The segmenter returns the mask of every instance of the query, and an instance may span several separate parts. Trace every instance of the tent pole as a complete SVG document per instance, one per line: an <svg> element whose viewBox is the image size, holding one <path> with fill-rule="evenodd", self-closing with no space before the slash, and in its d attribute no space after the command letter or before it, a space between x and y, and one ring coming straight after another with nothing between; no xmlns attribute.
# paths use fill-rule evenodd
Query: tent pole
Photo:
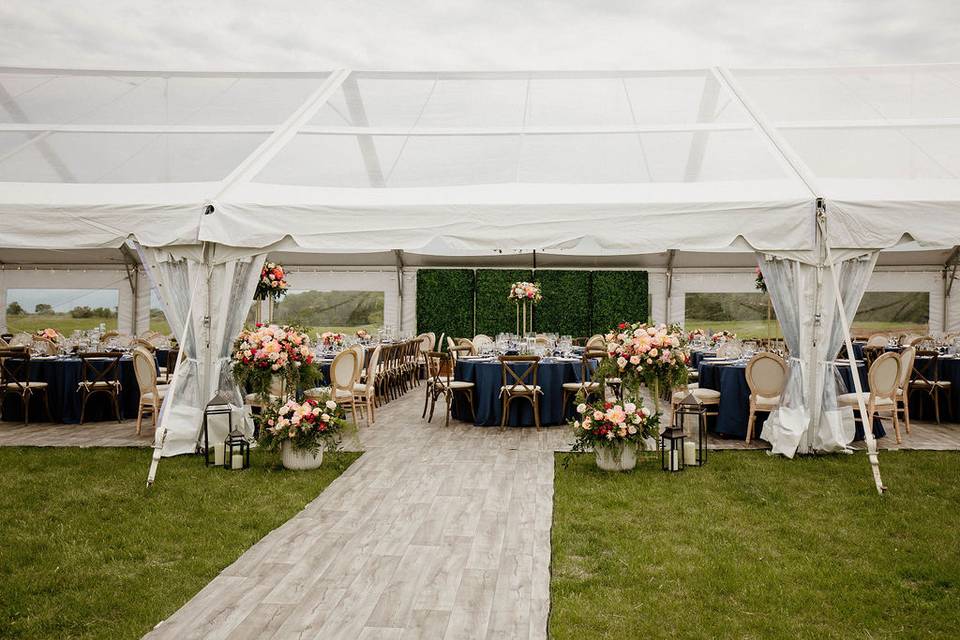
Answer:
<svg viewBox="0 0 960 640"><path fill-rule="evenodd" d="M872 415L867 415L867 410L863 396L863 392L850 335L850 325L845 311L839 283L839 278L828 242L824 242L839 318L841 322L847 354L847 364L851 371L851 376L858 401L858 406L863 427L869 462L877 491L882 495L887 488L883 483L880 472L876 439L872 431ZM824 237L825 216L822 211L818 217L818 227Z"/></svg>
<svg viewBox="0 0 960 640"><path fill-rule="evenodd" d="M676 254L676 250L672 249L668 251L668 258L665 276L665 311L664 324L671 324L671 304L673 281L673 265Z"/></svg>
<svg viewBox="0 0 960 640"><path fill-rule="evenodd" d="M952 291L952 287L955 279L958 266L958 256L960 256L960 246L954 246L953 250L948 258L945 262L942 270L944 285L943 308L942 313L942 332L947 334L949 327L949 302Z"/></svg>
<svg viewBox="0 0 960 640"><path fill-rule="evenodd" d="M403 331L403 299L404 295L402 282L404 269L403 255L403 251L399 249L395 249L396 263L396 271L398 298L397 325L400 331Z"/></svg>

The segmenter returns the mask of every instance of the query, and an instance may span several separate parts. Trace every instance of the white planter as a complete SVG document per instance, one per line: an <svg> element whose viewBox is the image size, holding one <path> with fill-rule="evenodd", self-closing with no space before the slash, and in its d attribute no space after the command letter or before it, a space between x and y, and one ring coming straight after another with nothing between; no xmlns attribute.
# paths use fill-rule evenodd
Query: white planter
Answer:
<svg viewBox="0 0 960 640"><path fill-rule="evenodd" d="M289 441L283 441L281 447L282 464L286 469L295 470L305 470L316 469L320 467L323 459L324 446L322 443L319 449L314 456L308 451L299 451L294 449Z"/></svg>
<svg viewBox="0 0 960 640"><path fill-rule="evenodd" d="M601 470L608 471L628 471L634 469L636 465L636 446L632 443L626 442L622 442L616 445L595 447L596 463Z"/></svg>

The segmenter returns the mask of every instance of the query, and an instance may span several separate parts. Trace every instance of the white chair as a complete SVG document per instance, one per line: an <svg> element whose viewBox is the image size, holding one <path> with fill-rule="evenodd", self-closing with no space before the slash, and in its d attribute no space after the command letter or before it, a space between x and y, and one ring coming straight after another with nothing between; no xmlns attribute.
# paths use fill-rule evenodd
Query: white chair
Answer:
<svg viewBox="0 0 960 640"><path fill-rule="evenodd" d="M336 356L330 366L330 395L339 405L349 401L354 421L358 420L357 415L354 387L360 365L356 350L351 349L345 349ZM304 391L305 398L318 399L322 394L322 389L315 388Z"/></svg>
<svg viewBox="0 0 960 640"><path fill-rule="evenodd" d="M365 408L365 416L368 426L375 422L375 404L376 374L381 352L381 345L377 345L372 354L366 368L366 372L363 382L358 382L354 384L353 391L355 400L360 401Z"/></svg>
<svg viewBox="0 0 960 640"><path fill-rule="evenodd" d="M142 420L146 412L150 414L152 427L156 428L156 420L160 407L168 389L168 385L157 385L157 376L156 363L153 353L141 346L136 346L132 352L134 370L140 393L140 397L138 405L137 428L137 434L141 434Z"/></svg>
<svg viewBox="0 0 960 640"><path fill-rule="evenodd" d="M865 347L886 347L889 342L889 337L884 334L875 334L870 337L866 342Z"/></svg>
<svg viewBox="0 0 960 640"><path fill-rule="evenodd" d="M756 412L771 412L780 406L781 396L785 387L787 378L787 366L783 359L773 353L765 352L760 352L753 357L746 366L746 379L751 392L749 398L750 406L746 437L745 442L749 444L753 438L756 416Z"/></svg>
<svg viewBox="0 0 960 640"><path fill-rule="evenodd" d="M902 414L905 424L907 435L911 432L909 405L910 380L916 355L916 348L912 346L907 346L899 354L901 366L897 392L897 410Z"/></svg>
<svg viewBox="0 0 960 640"><path fill-rule="evenodd" d="M723 359L736 359L741 357L743 353L743 349L741 343L736 340L728 340L719 346L717 350L717 357Z"/></svg>
<svg viewBox="0 0 960 640"><path fill-rule="evenodd" d="M604 336L596 334L591 336L586 343L585 348L592 350L597 349L602 350L606 350L606 342Z"/></svg>
<svg viewBox="0 0 960 640"><path fill-rule="evenodd" d="M901 444L901 437L897 412L896 396L900 377L900 359L897 353L888 352L878 357L872 364L868 373L870 392L841 394L838 399L839 405L853 408L856 412L859 408L859 400L862 399L867 409L867 416L860 416L865 431L872 428L873 415L878 415L882 412L888 412L892 415L896 436L896 442Z"/></svg>
<svg viewBox="0 0 960 640"><path fill-rule="evenodd" d="M472 343L477 351L481 351L483 347L490 344L494 344L494 340L489 336L485 334L478 334L473 338Z"/></svg>

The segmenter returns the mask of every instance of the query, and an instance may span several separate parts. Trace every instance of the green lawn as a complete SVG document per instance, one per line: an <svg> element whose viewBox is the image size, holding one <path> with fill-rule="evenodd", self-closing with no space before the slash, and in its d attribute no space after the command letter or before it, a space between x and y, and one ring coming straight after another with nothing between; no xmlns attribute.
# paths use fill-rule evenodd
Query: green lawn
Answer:
<svg viewBox="0 0 960 640"><path fill-rule="evenodd" d="M170 615L255 542L294 515L323 490L358 454L327 454L322 469L311 472L290 472L274 467L274 458L256 451L251 469L239 472L205 468L199 457L185 456L161 461L156 486L146 492L145 481L151 453L150 449L0 448L0 607L0 638L138 638Z"/></svg>
<svg viewBox="0 0 960 640"><path fill-rule="evenodd" d="M828 638L957 637L960 632L960 452L889 452L881 454L881 469L889 491L882 499L876 494L864 455L785 459L758 452L712 452L706 467L667 475L651 460L641 462L632 474L606 474L596 469L592 455L581 455L565 470L557 459L553 544L551 637L559 639L642 638Z"/></svg>
<svg viewBox="0 0 960 640"><path fill-rule="evenodd" d="M783 338L777 320L773 319L768 323L763 320L734 320L722 321L695 319L691 318L684 321L684 326L688 332L697 328L710 329L714 332L725 330L734 332L742 339ZM895 335L903 333L926 334L929 330L927 324L914 324L898 322L864 321L855 321L852 327L853 335L867 335L879 332L889 332Z"/></svg>
<svg viewBox="0 0 960 640"><path fill-rule="evenodd" d="M63 335L69 336L74 330L90 330L98 327L102 321L106 326L107 330L115 330L117 326L117 317L105 318L74 318L67 314L27 314L23 315L7 315L8 331L12 333L23 331L31 333L48 328L54 328Z"/></svg>

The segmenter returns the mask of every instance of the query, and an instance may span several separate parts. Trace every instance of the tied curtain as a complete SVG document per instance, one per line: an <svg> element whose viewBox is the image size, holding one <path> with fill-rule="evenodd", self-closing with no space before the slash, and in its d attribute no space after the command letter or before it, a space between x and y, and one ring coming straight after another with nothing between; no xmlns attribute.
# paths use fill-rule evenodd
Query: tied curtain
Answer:
<svg viewBox="0 0 960 640"><path fill-rule="evenodd" d="M163 438L162 456L170 456L195 452L202 425L204 407L220 390L230 394L236 407L243 407L243 398L230 373L230 359L233 342L242 327L253 298L265 254L230 256L218 261L215 251L194 246L158 248L137 246L154 291L181 349L181 359L176 370L173 383L167 391L158 423L157 439ZM245 431L250 431L248 422L235 416L234 424Z"/></svg>
<svg viewBox="0 0 960 640"><path fill-rule="evenodd" d="M761 438L771 443L771 453L792 457L797 453L811 453L841 451L849 448L855 433L852 409L838 406L838 395L845 390L837 366L850 366L846 361L837 363L836 357L845 339L833 288L826 278L830 278L829 267L819 269L816 265L794 259L759 256L758 261L790 355L788 362L788 377L779 408L771 413L764 425ZM851 321L866 289L876 261L878 252L835 263L846 317ZM824 278L818 291L818 280ZM819 322L817 316L818 306L820 310Z"/></svg>

